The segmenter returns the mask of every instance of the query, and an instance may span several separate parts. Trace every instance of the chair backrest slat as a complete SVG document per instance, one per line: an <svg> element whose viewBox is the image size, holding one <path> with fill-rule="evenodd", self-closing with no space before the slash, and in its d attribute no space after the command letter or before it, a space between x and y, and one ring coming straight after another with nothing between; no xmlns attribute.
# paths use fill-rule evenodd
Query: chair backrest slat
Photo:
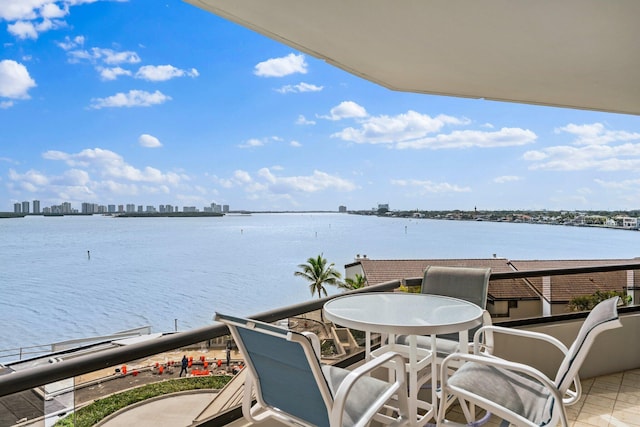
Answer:
<svg viewBox="0 0 640 427"><path fill-rule="evenodd" d="M455 267L443 266L429 266L425 269L421 289L421 293L445 296L457 298L473 303L486 310L489 280L491 273L491 268L485 268ZM472 341L475 333L482 325L468 330L469 341ZM457 341L458 339L458 333L442 335L441 337Z"/></svg>
<svg viewBox="0 0 640 427"><path fill-rule="evenodd" d="M562 393L566 392L572 383L597 336L605 330L616 328L622 326L617 311L617 306L619 301L619 297L614 297L601 302L595 307L594 307L585 320L568 352L562 362L556 376L555 383L558 388Z"/></svg>
<svg viewBox="0 0 640 427"><path fill-rule="evenodd" d="M284 329L273 325L250 321L243 324L243 319L218 314L218 319L227 323L237 344L241 349L246 359L246 366L256 378L255 382L257 398L265 404L318 426L329 426L328 412L324 396L332 397L325 379L317 376L321 371L320 361L315 357L310 340L302 334ZM320 387L326 387L323 391Z"/></svg>
<svg viewBox="0 0 640 427"><path fill-rule="evenodd" d="M445 267L447 266L428 266L425 270L422 283L421 292L425 293L452 297L462 299L473 303L486 310L489 278L491 273L491 268Z"/></svg>

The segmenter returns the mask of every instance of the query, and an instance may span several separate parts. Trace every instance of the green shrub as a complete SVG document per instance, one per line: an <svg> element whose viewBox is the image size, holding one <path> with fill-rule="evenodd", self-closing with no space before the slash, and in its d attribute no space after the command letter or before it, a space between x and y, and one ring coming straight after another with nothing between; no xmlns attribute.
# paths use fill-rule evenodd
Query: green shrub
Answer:
<svg viewBox="0 0 640 427"><path fill-rule="evenodd" d="M114 413L119 410L135 403L155 397L177 392L184 391L202 389L219 389L223 387L231 380L232 376L209 376L207 377L197 377L164 381L146 385L100 399L78 410L57 422L53 427L90 427L109 415Z"/></svg>
<svg viewBox="0 0 640 427"><path fill-rule="evenodd" d="M619 296L623 305L627 304L631 301L631 297L622 291L596 291L594 294L590 295L577 296L572 298L568 305L570 311L589 311L595 307L600 302L615 296Z"/></svg>

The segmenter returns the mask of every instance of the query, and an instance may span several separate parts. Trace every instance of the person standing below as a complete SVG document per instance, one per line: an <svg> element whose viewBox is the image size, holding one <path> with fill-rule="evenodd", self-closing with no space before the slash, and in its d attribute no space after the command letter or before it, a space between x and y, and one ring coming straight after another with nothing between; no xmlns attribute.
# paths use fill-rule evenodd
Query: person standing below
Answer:
<svg viewBox="0 0 640 427"><path fill-rule="evenodd" d="M186 356L187 355L184 355L181 361L181 370L179 376L181 377L183 373L184 372L186 376L187 374L188 360Z"/></svg>

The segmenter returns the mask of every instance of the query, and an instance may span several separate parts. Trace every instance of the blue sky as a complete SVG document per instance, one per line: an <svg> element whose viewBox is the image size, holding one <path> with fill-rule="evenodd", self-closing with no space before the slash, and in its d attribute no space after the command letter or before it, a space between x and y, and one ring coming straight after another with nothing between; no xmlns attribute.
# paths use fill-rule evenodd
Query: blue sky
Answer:
<svg viewBox="0 0 640 427"><path fill-rule="evenodd" d="M370 83L179 0L102 1L98 0L1 0L0 9L0 211L12 211L14 202L38 199L43 207L70 201L78 209L80 203L197 206L228 203L232 209L265 210L337 210L339 205L365 210L387 202L391 209L471 209L629 210L640 208L640 117L626 115L394 92Z"/></svg>

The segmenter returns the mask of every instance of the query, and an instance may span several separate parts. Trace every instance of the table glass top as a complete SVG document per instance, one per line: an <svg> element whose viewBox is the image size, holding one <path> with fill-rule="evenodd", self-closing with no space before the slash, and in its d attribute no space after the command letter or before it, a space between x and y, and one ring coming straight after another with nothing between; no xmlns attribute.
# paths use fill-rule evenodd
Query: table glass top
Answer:
<svg viewBox="0 0 640 427"><path fill-rule="evenodd" d="M344 296L333 299L324 305L326 317L335 323L344 326L365 331L404 334L430 334L434 333L443 334L471 328L480 324L483 310L479 306L466 301L453 298L433 295L397 292L393 293L363 293Z"/></svg>

